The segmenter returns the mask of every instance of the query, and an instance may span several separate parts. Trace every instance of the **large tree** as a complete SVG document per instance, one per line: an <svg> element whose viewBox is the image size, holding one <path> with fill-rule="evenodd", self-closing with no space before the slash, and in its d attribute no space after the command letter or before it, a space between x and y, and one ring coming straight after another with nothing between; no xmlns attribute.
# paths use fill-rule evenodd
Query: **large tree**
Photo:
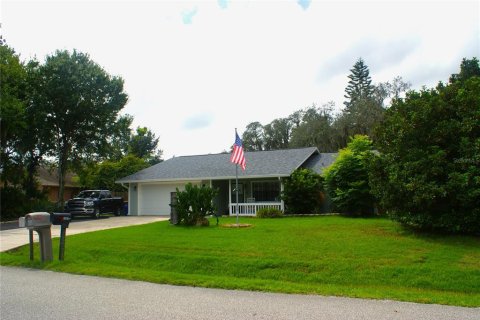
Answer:
<svg viewBox="0 0 480 320"><path fill-rule="evenodd" d="M344 103L345 107L337 118L334 124L337 138L337 142L340 147L345 147L351 137L357 134L364 135L371 135L371 131L375 124L381 120L383 116L383 112L382 103L375 93L379 92L372 83L368 66L367 66L362 58L359 58L354 65L350 72L348 85L345 90L345 99Z"/></svg>
<svg viewBox="0 0 480 320"><path fill-rule="evenodd" d="M116 122L115 129L115 134L111 138L109 145L110 145L110 150L106 160L118 161L127 155L129 151L129 146L131 139L132 135L132 131L131 126L133 122L133 116L128 114L124 115L121 115Z"/></svg>
<svg viewBox="0 0 480 320"><path fill-rule="evenodd" d="M477 57L473 57L472 59L468 59L464 58L463 59L460 66L460 72L457 74L453 74L450 78L450 82L452 83L458 81L464 81L469 79L472 77L476 76L480 76L480 66L479 61Z"/></svg>
<svg viewBox="0 0 480 320"><path fill-rule="evenodd" d="M264 150L273 150L284 149L288 148L289 143L292 129L292 124L289 118L280 118L274 120L270 123L264 126Z"/></svg>
<svg viewBox="0 0 480 320"><path fill-rule="evenodd" d="M123 89L123 80L118 77L112 77L86 54L79 52L57 51L54 55L48 56L44 65L39 67L41 91L38 106L44 108L46 115L46 125L51 131L55 145L55 149L51 154L57 160L59 175L59 204L63 206L64 188L64 177L70 162L94 155L100 156L108 150L109 137L114 133L116 120L119 112L127 102L127 96Z"/></svg>
<svg viewBox="0 0 480 320"><path fill-rule="evenodd" d="M242 141L245 151L260 151L264 149L263 127L260 122L253 122L248 124L242 136Z"/></svg>
<svg viewBox="0 0 480 320"><path fill-rule="evenodd" d="M126 191L120 184L115 183L115 181L139 171L149 166L149 164L143 159L141 159L133 155L128 155L117 161L111 160L113 161L107 160L91 166L87 166L78 171L81 187L97 189L99 188L113 191Z"/></svg>
<svg viewBox="0 0 480 320"><path fill-rule="evenodd" d="M372 80L370 76L369 69L362 58L359 58L356 62L353 67L350 71L352 73L347 77L350 79L347 86L345 90L346 93L344 97L347 99L344 103L347 109L353 105L359 100L372 97L374 92L374 87L372 84Z"/></svg>
<svg viewBox="0 0 480 320"><path fill-rule="evenodd" d="M21 155L18 149L21 145L21 135L26 128L25 115L25 111L26 99L25 90L27 74L25 65L20 61L19 57L12 48L8 47L3 41L0 45L0 140L1 178L5 188L10 183L15 185L21 182L20 180L22 169Z"/></svg>
<svg viewBox="0 0 480 320"><path fill-rule="evenodd" d="M19 150L23 156L23 163L26 170L26 175L23 183L23 187L28 198L37 198L40 196L37 185L36 177L38 167L44 159L45 155L54 148L54 145L50 129L47 123L47 118L48 110L42 107L41 90L41 80L39 70L39 61L33 60L26 65L27 74L26 85L26 91L27 99L24 117L26 125L26 129L21 133L21 145Z"/></svg>
<svg viewBox="0 0 480 320"><path fill-rule="evenodd" d="M393 218L404 223L422 228L439 229L455 232L480 233L480 72L474 73L469 78L452 76L448 85L440 83L435 89L424 89L419 92L412 91L408 93L405 99L396 100L386 114L385 120L379 129L377 145L380 156L370 174L374 193L381 200L381 204ZM462 62L462 66L477 65L471 69L479 69L478 60L474 59ZM460 75L465 74L461 69Z"/></svg>
<svg viewBox="0 0 480 320"><path fill-rule="evenodd" d="M291 147L307 147L316 146L320 152L333 152L338 150L332 125L334 118L333 111L334 103L331 102L320 107L312 106L306 109L301 112L301 121L293 128L289 145ZM293 115L299 115L298 111Z"/></svg>
<svg viewBox="0 0 480 320"><path fill-rule="evenodd" d="M155 135L152 131L145 127L137 127L136 133L131 136L128 145L128 153L142 159L144 159L153 165L162 161L162 150L157 148L159 139Z"/></svg>

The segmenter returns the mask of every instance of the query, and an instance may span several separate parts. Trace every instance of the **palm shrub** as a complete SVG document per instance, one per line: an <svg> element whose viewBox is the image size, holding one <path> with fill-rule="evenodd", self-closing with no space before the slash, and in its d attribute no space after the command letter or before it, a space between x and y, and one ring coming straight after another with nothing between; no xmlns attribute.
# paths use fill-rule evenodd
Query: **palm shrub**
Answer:
<svg viewBox="0 0 480 320"><path fill-rule="evenodd" d="M176 191L176 203L172 205L176 210L178 215L179 223L187 225L208 225L208 221L205 217L208 215L214 214L215 210L214 202L213 201L219 190L204 186L199 186L189 183L185 186L185 190L181 191L177 188Z"/></svg>
<svg viewBox="0 0 480 320"><path fill-rule="evenodd" d="M371 192L371 188L369 182L369 166L374 156L372 149L372 142L366 135L356 135L351 139L346 148L340 150L339 155L333 164L324 171L325 187L336 210L342 213L359 216L373 215L374 209L375 199Z"/></svg>
<svg viewBox="0 0 480 320"><path fill-rule="evenodd" d="M309 214L319 212L322 199L322 192L323 190L322 177L309 169L300 168L294 171L289 177L284 179L284 189L281 196L285 203L286 214Z"/></svg>

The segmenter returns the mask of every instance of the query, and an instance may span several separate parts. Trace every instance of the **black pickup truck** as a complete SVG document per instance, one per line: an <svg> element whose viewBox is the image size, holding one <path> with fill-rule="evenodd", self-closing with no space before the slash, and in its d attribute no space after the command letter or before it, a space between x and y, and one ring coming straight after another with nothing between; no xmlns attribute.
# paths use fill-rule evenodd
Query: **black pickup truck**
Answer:
<svg viewBox="0 0 480 320"><path fill-rule="evenodd" d="M83 190L75 198L68 200L65 206L65 212L69 212L72 216L87 215L97 218L103 213L112 213L117 216L121 214L123 209L123 199L120 197L112 197L110 191L106 190Z"/></svg>

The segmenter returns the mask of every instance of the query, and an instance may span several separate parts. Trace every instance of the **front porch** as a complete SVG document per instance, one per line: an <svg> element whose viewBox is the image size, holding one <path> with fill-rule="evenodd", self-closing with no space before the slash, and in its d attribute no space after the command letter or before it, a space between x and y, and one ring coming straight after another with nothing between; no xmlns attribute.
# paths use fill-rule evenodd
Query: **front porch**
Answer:
<svg viewBox="0 0 480 320"><path fill-rule="evenodd" d="M283 211L283 205L282 201L277 203L238 203L238 215L241 216L256 216L257 211L261 209L270 208L278 209L279 210ZM237 213L237 204L235 203L231 203L230 205L230 209L229 214L232 215L236 215Z"/></svg>
<svg viewBox="0 0 480 320"><path fill-rule="evenodd" d="M238 207L237 203L236 183L235 179L211 181L211 186L218 189L219 193L216 200L217 209L220 214L229 215L237 215L237 210L239 216L255 216L258 210L266 208L273 208L284 211L284 204L281 198L281 194L283 187L280 177L276 178L238 179Z"/></svg>

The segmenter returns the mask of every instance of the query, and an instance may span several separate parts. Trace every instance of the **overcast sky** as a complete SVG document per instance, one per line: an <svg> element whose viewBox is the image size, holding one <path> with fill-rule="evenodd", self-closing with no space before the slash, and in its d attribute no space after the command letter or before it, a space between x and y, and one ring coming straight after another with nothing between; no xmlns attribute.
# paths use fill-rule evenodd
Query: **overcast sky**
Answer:
<svg viewBox="0 0 480 320"><path fill-rule="evenodd" d="M320 105L332 101L341 109L350 70L358 58L362 57L369 68L374 83L388 81L399 75L412 84L412 88L433 87L441 80L448 81L449 75L457 72L462 58L480 57L480 1L322 1L318 0L252 1L221 0L196 2L192 1L41 1L1 0L2 35L25 61L35 56L41 61L58 49L76 49L86 53L109 73L124 78L129 101L123 111L134 116L134 126L147 126L158 136L165 160L173 156L216 153L228 150L233 143L235 127L242 134L249 122L258 121L265 125L276 118L285 117L295 111L315 104Z"/></svg>

